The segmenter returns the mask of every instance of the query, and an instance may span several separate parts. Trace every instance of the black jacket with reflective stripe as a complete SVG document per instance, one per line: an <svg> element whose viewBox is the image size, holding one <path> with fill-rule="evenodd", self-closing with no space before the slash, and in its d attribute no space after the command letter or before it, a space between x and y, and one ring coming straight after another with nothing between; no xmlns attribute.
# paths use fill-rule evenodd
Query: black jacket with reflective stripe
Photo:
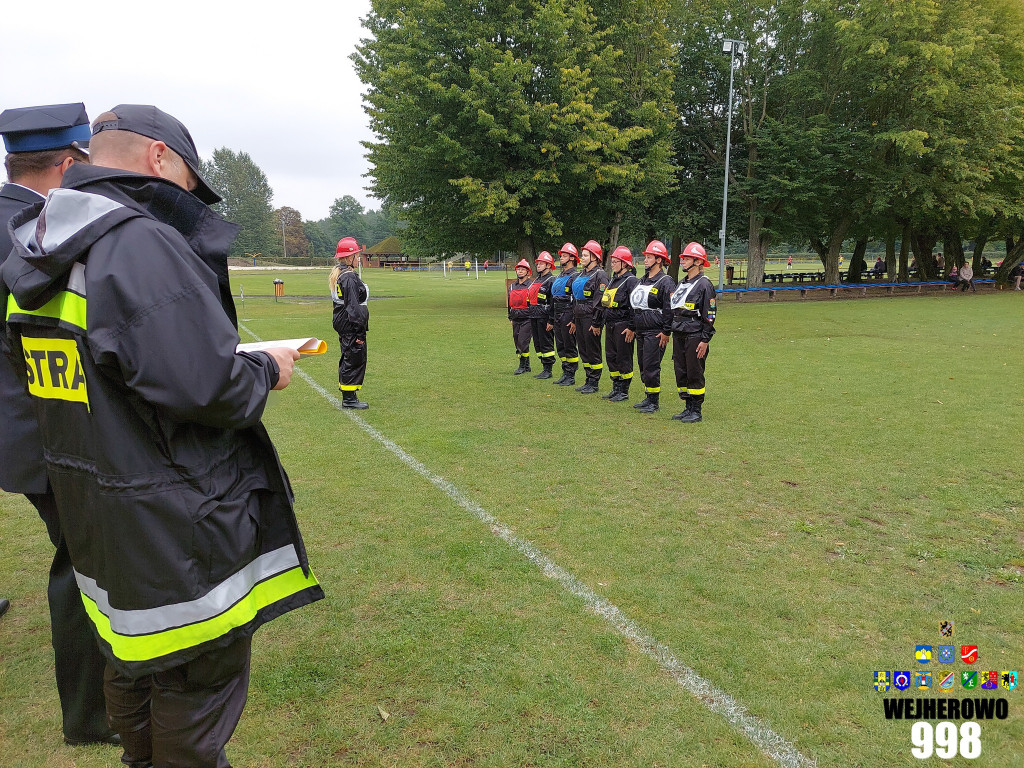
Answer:
<svg viewBox="0 0 1024 768"><path fill-rule="evenodd" d="M17 216L12 224L20 241L0 272L0 299L6 309L6 330L38 416L45 460L83 600L105 654L120 672L135 677L173 667L251 632L274 617L324 596L310 571L294 514L290 484L260 419L277 371L265 353L235 353L239 341L220 278L226 275L226 253L236 230L193 196L164 180L75 164L40 213L40 205Z"/></svg>
<svg viewBox="0 0 1024 768"><path fill-rule="evenodd" d="M368 331L369 312L367 305L369 294L368 288L359 277L355 270L348 268L339 274L333 298L333 326L338 334L360 334Z"/></svg>
<svg viewBox="0 0 1024 768"><path fill-rule="evenodd" d="M716 293L713 283L706 275L700 274L691 280L683 279L677 286L671 297L672 321L672 331L685 334L699 334L702 341L709 343L715 332L714 323L716 312Z"/></svg>
<svg viewBox="0 0 1024 768"><path fill-rule="evenodd" d="M655 278L645 274L634 287L630 297L634 312L633 316L634 328L637 332L656 331L669 335L671 333L672 315L670 304L671 296L676 287L675 281L663 270Z"/></svg>
<svg viewBox="0 0 1024 768"><path fill-rule="evenodd" d="M553 301L552 288L555 278L555 276L549 271L547 275L543 276L538 275L534 280L532 287L535 293L535 299L531 304L530 317L536 319L545 319L549 318Z"/></svg>
<svg viewBox="0 0 1024 768"><path fill-rule="evenodd" d="M627 271L620 275L612 277L603 294L597 324L608 326L614 323L627 321L632 328L633 311L630 301L630 295L638 280L631 272Z"/></svg>
<svg viewBox="0 0 1024 768"><path fill-rule="evenodd" d="M0 411L3 415L3 426L0 430L0 487L5 491L26 494L41 494L47 492L47 480L37 419L23 380L18 376L15 365L7 354L0 353ZM5 261L12 248L12 235L7 228L12 217L26 207L42 202L44 198L32 190L15 184L4 184L0 189L0 266ZM0 333L0 351L8 344Z"/></svg>

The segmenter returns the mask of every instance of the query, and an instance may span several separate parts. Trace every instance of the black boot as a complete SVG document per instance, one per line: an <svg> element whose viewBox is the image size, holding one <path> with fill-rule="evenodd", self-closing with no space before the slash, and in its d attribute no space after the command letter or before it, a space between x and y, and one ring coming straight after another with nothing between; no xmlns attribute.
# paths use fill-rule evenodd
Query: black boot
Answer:
<svg viewBox="0 0 1024 768"><path fill-rule="evenodd" d="M519 366L514 372L513 370L513 375L520 375L530 371L529 357L520 356L519 361L520 359Z"/></svg>
<svg viewBox="0 0 1024 768"><path fill-rule="evenodd" d="M638 409L640 413L653 413L659 410L659 393L648 393L646 400L641 402L647 404L643 404Z"/></svg>
<svg viewBox="0 0 1024 768"><path fill-rule="evenodd" d="M629 390L632 378L620 378L618 382L619 384L618 391L613 393L609 400L612 402L628 401L629 397Z"/></svg>
<svg viewBox="0 0 1024 768"><path fill-rule="evenodd" d="M690 407L688 398L682 397L684 404L684 409L681 413L673 415L672 418L674 420L681 420L688 415L690 411Z"/></svg>
<svg viewBox="0 0 1024 768"><path fill-rule="evenodd" d="M572 365L564 370L563 376L556 384L563 386L574 386L575 380L576 369L575 365Z"/></svg>
<svg viewBox="0 0 1024 768"><path fill-rule="evenodd" d="M601 396L603 399L610 400L619 392L620 388L620 379L616 377L612 379L612 389L606 394Z"/></svg>
<svg viewBox="0 0 1024 768"><path fill-rule="evenodd" d="M533 377L539 379L549 379L553 377L552 371L554 362L551 358L542 358L543 371L540 373Z"/></svg>
<svg viewBox="0 0 1024 768"><path fill-rule="evenodd" d="M637 403L632 406L636 409L645 408L650 402L652 393L647 391L644 399Z"/></svg>
<svg viewBox="0 0 1024 768"><path fill-rule="evenodd" d="M694 423L702 421L702 414L701 412L702 406L701 402L696 404L691 404L690 408L683 416L680 421L684 423Z"/></svg>
<svg viewBox="0 0 1024 768"><path fill-rule="evenodd" d="M600 376L597 372L588 372L586 378L585 383L578 391L582 394L590 394L598 392L598 387Z"/></svg>
<svg viewBox="0 0 1024 768"><path fill-rule="evenodd" d="M346 390L342 392L343 400L342 404L343 408L360 409L358 410L366 409L370 406L366 403L358 400L357 391Z"/></svg>

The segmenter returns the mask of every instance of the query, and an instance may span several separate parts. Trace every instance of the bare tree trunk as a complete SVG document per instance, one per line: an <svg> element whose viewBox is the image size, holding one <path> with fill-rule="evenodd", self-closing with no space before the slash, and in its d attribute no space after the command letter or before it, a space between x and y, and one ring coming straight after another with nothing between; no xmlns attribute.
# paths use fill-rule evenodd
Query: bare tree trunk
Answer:
<svg viewBox="0 0 1024 768"><path fill-rule="evenodd" d="M819 238L811 238L810 241L811 246L818 256L823 269L826 265L828 248L826 244Z"/></svg>
<svg viewBox="0 0 1024 768"><path fill-rule="evenodd" d="M610 229L610 236L608 249L609 255L618 245L621 223L623 216L622 211L616 211L613 219L613 223Z"/></svg>
<svg viewBox="0 0 1024 768"><path fill-rule="evenodd" d="M1005 241L1006 245L1006 255L1001 264L996 270L994 277L997 284L1003 285L1009 283L1009 272L1015 265L1021 261L1024 256L1024 237L1015 243L1013 237L1007 237Z"/></svg>
<svg viewBox="0 0 1024 768"><path fill-rule="evenodd" d="M861 238L856 241L855 248L851 258L848 273L848 282L861 282L862 273L866 268L866 263L864 257L868 243L868 238Z"/></svg>
<svg viewBox="0 0 1024 768"><path fill-rule="evenodd" d="M993 217L987 217L980 222L975 238L972 257L972 266L975 275L980 275L983 273L982 266L982 261L985 247L991 235L994 222Z"/></svg>
<svg viewBox="0 0 1024 768"><path fill-rule="evenodd" d="M911 240L911 245L917 264L919 282L936 280L938 277L934 255L934 249L938 239L933 235L914 231Z"/></svg>
<svg viewBox="0 0 1024 768"><path fill-rule="evenodd" d="M886 255L885 259L887 280L892 280L897 271L897 258L895 246L896 238L896 232L894 227L890 227L887 232L885 237Z"/></svg>
<svg viewBox="0 0 1024 768"><path fill-rule="evenodd" d="M763 230L763 219L758 212L756 200L752 197L748 203L749 214L747 260L747 287L753 288L762 286L764 281L764 270L767 252L771 242L771 235Z"/></svg>
<svg viewBox="0 0 1024 768"><path fill-rule="evenodd" d="M842 244L853 222L852 214L844 214L833 231L829 240L825 263L825 283L832 285L839 283L839 260Z"/></svg>
<svg viewBox="0 0 1024 768"><path fill-rule="evenodd" d="M904 223L901 236L901 244L899 258L899 266L898 281L904 283L909 282L908 258L912 239L912 231L909 223Z"/></svg>
<svg viewBox="0 0 1024 768"><path fill-rule="evenodd" d="M944 276L948 276L954 264L959 268L965 263L965 258L960 230L955 227L950 227L943 232L944 264ZM980 270L977 274L980 276Z"/></svg>
<svg viewBox="0 0 1024 768"><path fill-rule="evenodd" d="M533 265L535 257L537 253L532 235L521 235L518 241L517 252L519 259L525 259Z"/></svg>
<svg viewBox="0 0 1024 768"><path fill-rule="evenodd" d="M681 253L682 247L682 237L680 233L673 233L670 239L670 254L673 257L668 268L668 273L674 281L678 282L679 265L679 261L676 257Z"/></svg>

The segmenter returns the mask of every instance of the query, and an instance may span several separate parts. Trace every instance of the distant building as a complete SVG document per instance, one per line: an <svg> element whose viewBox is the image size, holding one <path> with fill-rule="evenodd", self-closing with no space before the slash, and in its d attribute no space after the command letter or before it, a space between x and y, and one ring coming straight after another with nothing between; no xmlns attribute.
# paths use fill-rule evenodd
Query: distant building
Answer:
<svg viewBox="0 0 1024 768"><path fill-rule="evenodd" d="M409 259L403 252L400 240L395 236L391 236L371 247L366 249L364 257L364 265L371 267L386 266L408 263Z"/></svg>

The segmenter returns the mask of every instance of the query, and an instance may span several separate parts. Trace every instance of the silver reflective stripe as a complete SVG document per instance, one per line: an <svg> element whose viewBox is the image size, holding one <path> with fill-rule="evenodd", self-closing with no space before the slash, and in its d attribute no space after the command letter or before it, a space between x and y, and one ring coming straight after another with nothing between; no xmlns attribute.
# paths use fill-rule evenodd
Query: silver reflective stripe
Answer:
<svg viewBox="0 0 1024 768"><path fill-rule="evenodd" d="M77 262L71 268L67 289L81 296L86 296L85 267L83 263Z"/></svg>
<svg viewBox="0 0 1024 768"><path fill-rule="evenodd" d="M45 228L41 245L43 252L49 252L57 248L69 238L103 216L124 206L103 196L70 189L57 188L50 192L42 217L45 223Z"/></svg>
<svg viewBox="0 0 1024 768"><path fill-rule="evenodd" d="M82 593L95 602L97 607L109 620L111 629L119 635L134 636L154 633L207 620L224 612L248 594L256 584L268 578L298 566L299 562L294 546L289 545L258 557L243 569L218 585L206 595L193 601L140 610L115 610L109 604L108 593L97 585L96 581L75 571L76 580Z"/></svg>
<svg viewBox="0 0 1024 768"><path fill-rule="evenodd" d="M700 274L697 279L692 282L680 283L671 298L671 309L677 309L682 307L694 287L699 284L701 279L710 280L706 275ZM700 315L700 309L696 310Z"/></svg>
<svg viewBox="0 0 1024 768"><path fill-rule="evenodd" d="M14 230L16 239L26 248L32 252L39 252L35 238L36 225L39 219L33 219Z"/></svg>

